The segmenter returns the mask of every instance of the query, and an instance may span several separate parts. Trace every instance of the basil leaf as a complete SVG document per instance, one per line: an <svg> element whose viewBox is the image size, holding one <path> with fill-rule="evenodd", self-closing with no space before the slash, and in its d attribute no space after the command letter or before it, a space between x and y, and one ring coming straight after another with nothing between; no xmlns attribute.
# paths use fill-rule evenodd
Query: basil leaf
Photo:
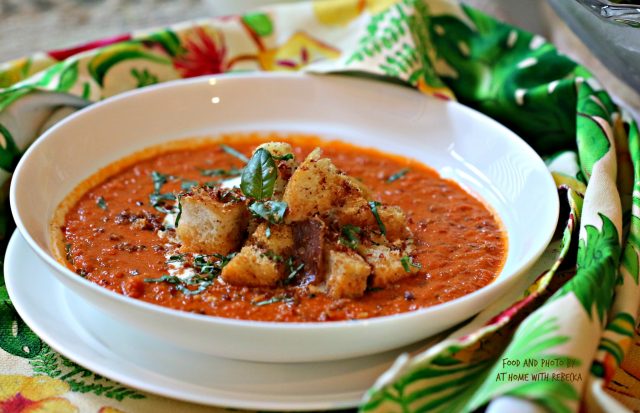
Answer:
<svg viewBox="0 0 640 413"><path fill-rule="evenodd" d="M386 181L387 183L391 183L401 178L409 172L411 170L408 168L404 168L391 175Z"/></svg>
<svg viewBox="0 0 640 413"><path fill-rule="evenodd" d="M270 223L274 224L278 224L282 223L288 206L286 202L278 201L267 201L265 202L255 202L249 206L249 209L253 215L264 219Z"/></svg>
<svg viewBox="0 0 640 413"><path fill-rule="evenodd" d="M412 257L408 256L403 256L401 259L401 263L403 267L406 272L411 272L411 267L418 268L418 269L422 268L421 264L413 262L413 261Z"/></svg>
<svg viewBox="0 0 640 413"><path fill-rule="evenodd" d="M274 188L277 177L277 169L272 156L266 149L259 148L254 154L242 172L240 188L247 197L253 198L259 201L269 198L273 195Z"/></svg>
<svg viewBox="0 0 640 413"><path fill-rule="evenodd" d="M250 160L244 155L233 148L227 145L223 144L220 144L221 148L227 153L246 163Z"/></svg>
<svg viewBox="0 0 640 413"><path fill-rule="evenodd" d="M339 238L339 242L344 245L354 250L356 250L360 243L360 239L359 235L361 232L361 228L350 224L346 224L341 230L341 237Z"/></svg>
<svg viewBox="0 0 640 413"><path fill-rule="evenodd" d="M105 200L101 195L99 198L98 196L96 203L100 209L106 210L108 206Z"/></svg>
<svg viewBox="0 0 640 413"><path fill-rule="evenodd" d="M380 202L374 201L369 201L368 203L373 214L376 220L382 235L386 236L386 228L379 215L377 208L378 207L382 205Z"/></svg>

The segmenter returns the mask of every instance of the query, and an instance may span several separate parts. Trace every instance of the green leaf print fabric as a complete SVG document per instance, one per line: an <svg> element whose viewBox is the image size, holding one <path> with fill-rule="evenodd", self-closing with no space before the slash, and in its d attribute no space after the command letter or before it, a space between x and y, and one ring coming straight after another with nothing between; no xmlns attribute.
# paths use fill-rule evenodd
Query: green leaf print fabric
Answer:
<svg viewBox="0 0 640 413"><path fill-rule="evenodd" d="M631 346L639 301L640 237L640 136L636 122L617 106L587 70L562 54L542 38L518 29L452 0L323 0L276 7L239 16L207 20L130 34L76 48L36 55L0 65L0 178L4 192L0 212L0 234L3 250L13 227L6 200L7 183L23 151L49 126L78 108L122 92L180 78L237 71L303 70L315 73L348 73L405 83L425 94L442 99L454 99L488 115L515 131L545 159L555 179L562 207L556 234L535 268L540 275L517 301L494 303L461 328L420 354L402 357L369 389L360 406L361 412L471 412L513 402L553 412L600 411L623 407L604 391ZM58 399L66 401L68 410L107 411L165 411L160 398L129 390L78 367L50 349L19 318L2 282L0 286L0 366L12 362L11 374L0 376L0 390L14 383L57 390ZM0 391L0 405L15 395ZM42 110L36 114L27 110L35 105Z"/></svg>

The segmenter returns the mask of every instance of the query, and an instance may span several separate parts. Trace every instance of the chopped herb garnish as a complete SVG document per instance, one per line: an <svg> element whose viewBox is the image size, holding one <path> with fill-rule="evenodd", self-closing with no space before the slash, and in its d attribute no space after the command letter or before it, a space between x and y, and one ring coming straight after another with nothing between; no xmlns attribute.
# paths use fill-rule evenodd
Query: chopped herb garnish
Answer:
<svg viewBox="0 0 640 413"><path fill-rule="evenodd" d="M193 187L199 185L199 182L194 180L182 180L181 185L181 189L184 191L188 191Z"/></svg>
<svg viewBox="0 0 640 413"><path fill-rule="evenodd" d="M286 303L286 304L294 302L296 300L294 298L289 296L282 295L280 296L276 296L269 299L257 302L255 302L251 303L255 306L262 306L276 303L281 302Z"/></svg>
<svg viewBox="0 0 640 413"><path fill-rule="evenodd" d="M167 208L166 201L174 201L178 198L172 193L166 193L162 194L158 193L154 193L149 195L150 202L153 207L157 210L164 213L170 213L174 212L175 207Z"/></svg>
<svg viewBox="0 0 640 413"><path fill-rule="evenodd" d="M254 216L259 217L264 219L270 223L274 224L278 224L282 223L288 206L286 202L278 201L268 201L264 202L255 202L249 206L249 209Z"/></svg>
<svg viewBox="0 0 640 413"><path fill-rule="evenodd" d="M380 287L368 287L366 290L366 292L374 292L381 291L384 289Z"/></svg>
<svg viewBox="0 0 640 413"><path fill-rule="evenodd" d="M196 285L198 285L197 289L193 290L189 289L186 285L180 284L179 284L175 287L184 294L189 296L191 295L195 295L199 294L203 292L212 284L212 280L203 280Z"/></svg>
<svg viewBox="0 0 640 413"><path fill-rule="evenodd" d="M182 213L181 197L179 195L178 198L178 209L174 224L174 227L178 228L179 223Z"/></svg>
<svg viewBox="0 0 640 413"><path fill-rule="evenodd" d="M379 215L378 210L377 208L382 205L380 202L374 201L369 201L368 203L373 214L376 220L382 235L386 236L386 228Z"/></svg>
<svg viewBox="0 0 640 413"><path fill-rule="evenodd" d="M413 258L409 256L403 256L401 259L401 263L403 267L406 272L411 272L411 267L418 268L418 269L422 268L421 264L419 263L413 262Z"/></svg>
<svg viewBox="0 0 640 413"><path fill-rule="evenodd" d="M185 254L177 254L169 257L169 259L165 262L169 263L184 262Z"/></svg>
<svg viewBox="0 0 640 413"><path fill-rule="evenodd" d="M360 227L349 224L343 227L341 231L341 237L339 238L339 242L344 245L354 250L358 247L360 243L360 239L359 235L362 231Z"/></svg>
<svg viewBox="0 0 640 413"><path fill-rule="evenodd" d="M393 174L387 178L386 182L389 183L391 183L399 179L400 179L407 174L410 170L409 168L404 168Z"/></svg>
<svg viewBox="0 0 640 413"><path fill-rule="evenodd" d="M67 261L73 265L74 264L74 260L71 251L71 244L67 243L65 246L66 257Z"/></svg>
<svg viewBox="0 0 640 413"><path fill-rule="evenodd" d="M160 191L163 185L167 183L170 177L170 176L156 171L152 171L151 175L153 183L154 189L154 193L160 193Z"/></svg>
<svg viewBox="0 0 640 413"><path fill-rule="evenodd" d="M304 267L304 263L302 263L297 266L296 267L294 261L293 257L289 257L287 261L287 266L289 270L289 273L287 277L284 282L285 285L290 284L294 280L296 276Z"/></svg>
<svg viewBox="0 0 640 413"><path fill-rule="evenodd" d="M259 201L269 198L273 195L275 184L277 177L277 169L272 156L266 149L258 148L242 172L240 188L246 196Z"/></svg>
<svg viewBox="0 0 640 413"><path fill-rule="evenodd" d="M175 207L169 208L166 207L166 201L174 201L178 198L172 193L161 193L162 186L172 179L179 179L175 177L155 171L152 171L151 175L154 188L154 192L148 196L152 206L157 210L163 213L170 213L175 212Z"/></svg>
<svg viewBox="0 0 640 413"><path fill-rule="evenodd" d="M221 270L225 266L238 254L236 251L225 256L220 254L213 254L213 256L219 259L218 264L218 266Z"/></svg>
<svg viewBox="0 0 640 413"><path fill-rule="evenodd" d="M227 145L223 144L220 144L221 148L227 153L237 158L246 163L248 163L249 159L244 155L233 148Z"/></svg>
<svg viewBox="0 0 640 413"><path fill-rule="evenodd" d="M208 257L211 257L208 255L195 255L194 257L193 264L194 268L200 273L212 273L216 272L217 268L213 263L209 262Z"/></svg>
<svg viewBox="0 0 640 413"><path fill-rule="evenodd" d="M272 155L273 159L276 160L281 160L285 161L289 160L294 159L294 155L291 153L287 153L287 154L279 156L275 155Z"/></svg>
<svg viewBox="0 0 640 413"><path fill-rule="evenodd" d="M270 250L268 250L268 251L262 254L261 255L261 256L266 257L276 262L284 262L284 258L280 255L276 254L274 251Z"/></svg>
<svg viewBox="0 0 640 413"><path fill-rule="evenodd" d="M145 277L144 282L151 283L157 283L166 282L172 284L177 284L182 283L182 281L179 277L175 276L168 275L164 275L158 278L146 278Z"/></svg>
<svg viewBox="0 0 640 413"><path fill-rule="evenodd" d="M228 255L214 254L209 255L199 254L194 256L193 267L201 274L212 274L216 276L220 274L221 271L227 264L231 259L237 255L237 253L232 253ZM211 257L218 259L215 262L208 259Z"/></svg>
<svg viewBox="0 0 640 413"><path fill-rule="evenodd" d="M108 207L108 206L105 200L102 196L101 196L97 198L96 203L100 209L106 210Z"/></svg>
<svg viewBox="0 0 640 413"><path fill-rule="evenodd" d="M219 177L223 177L238 176L242 174L242 169L234 168L228 169L200 169L200 173L204 176Z"/></svg>
<svg viewBox="0 0 640 413"><path fill-rule="evenodd" d="M175 285L176 289L183 293L185 295L194 295L199 294L206 290L213 282L213 276L207 276L203 277L199 275L195 275L191 277L183 279L176 276L164 275L158 278L145 278L143 282L152 283L157 283L166 282L170 284ZM188 286L198 286L195 290L188 288Z"/></svg>

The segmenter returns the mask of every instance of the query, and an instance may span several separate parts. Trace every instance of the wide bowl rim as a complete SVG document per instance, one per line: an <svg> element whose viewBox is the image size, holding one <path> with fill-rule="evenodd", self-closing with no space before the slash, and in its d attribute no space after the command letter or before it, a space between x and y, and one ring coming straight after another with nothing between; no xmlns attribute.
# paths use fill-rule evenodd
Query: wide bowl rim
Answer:
<svg viewBox="0 0 640 413"><path fill-rule="evenodd" d="M23 222L17 200L22 171L26 166L32 153L57 135L58 131L88 113L110 106L139 95L151 94L163 89L187 87L199 83L208 83L213 79L244 79L260 80L278 78L305 78L340 77L347 78L347 76L303 73L233 73L174 80L151 86L121 93L90 105L72 114L49 129L33 142L22 156L14 171L9 194L11 211L18 229L32 249L53 271L80 287L86 288L106 299L113 300L122 305L180 320L214 326L219 325L237 328L280 331L333 330L363 328L411 319L451 311L471 300L479 299L506 284L514 283L542 254L551 240L555 231L559 214L559 200L552 175L546 168L545 183L557 195L550 197L553 204L546 207L552 208L553 224L549 221L545 239L534 251L509 274L499 274L500 278L473 292L443 303L403 313L362 319L335 321L289 322L244 320L197 314L149 303L111 291L79 276L61 263L50 252L40 247ZM512 141L523 151L535 156L535 162L544 163L537 153L521 138L505 126L486 115L460 103L453 101L446 101L472 117L479 117L494 124L501 131L504 138ZM410 89L406 86L364 78L356 78L349 76L349 80L382 87ZM510 247L504 260L507 261L511 251ZM437 99L430 96L423 95L425 99ZM49 224L52 217L47 217Z"/></svg>

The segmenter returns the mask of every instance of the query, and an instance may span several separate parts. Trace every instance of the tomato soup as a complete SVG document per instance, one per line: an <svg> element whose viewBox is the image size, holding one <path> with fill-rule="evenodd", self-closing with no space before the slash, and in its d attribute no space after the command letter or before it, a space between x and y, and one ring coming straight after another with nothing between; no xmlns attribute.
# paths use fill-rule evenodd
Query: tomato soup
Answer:
<svg viewBox="0 0 640 413"><path fill-rule="evenodd" d="M182 141L140 152L105 168L79 186L61 205L51 228L59 259L81 276L105 288L146 302L193 313L237 319L290 322L311 322L369 318L408 312L446 302L477 290L492 282L500 272L506 257L507 244L505 234L497 217L478 199L452 181L441 178L435 171L417 161L337 141L330 141L311 136L246 134L209 139ZM162 200L149 199L162 184L162 193L180 193L191 185L208 183L237 174L244 165L237 153L250 157L254 148L263 142L275 140L292 144L296 159L302 159L317 146L342 171L366 185L380 203L399 206L404 212L413 235L414 255L422 267L417 273L385 288L370 288L359 298L332 299L327 295L296 286L283 285L271 288L233 286L216 279L196 291L187 291L170 282L151 282L169 274L175 266L177 247L164 235L166 223Z"/></svg>

